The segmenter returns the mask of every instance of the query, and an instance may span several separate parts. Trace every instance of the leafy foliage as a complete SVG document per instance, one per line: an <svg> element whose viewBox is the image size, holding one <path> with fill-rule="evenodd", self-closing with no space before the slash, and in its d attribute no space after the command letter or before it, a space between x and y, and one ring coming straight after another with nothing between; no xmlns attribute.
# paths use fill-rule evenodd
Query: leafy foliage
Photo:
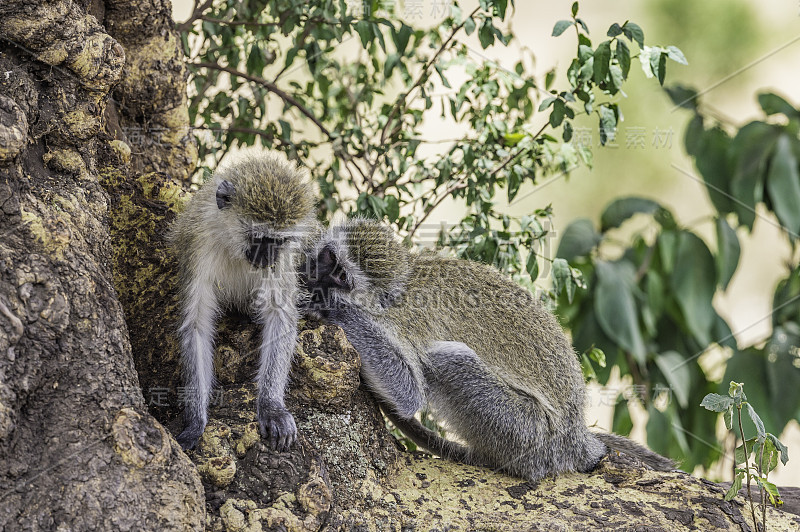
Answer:
<svg viewBox="0 0 800 532"><path fill-rule="evenodd" d="M744 376L764 384L750 391L758 403L768 407L763 413L763 422L769 432L779 433L787 421L793 418L800 421L800 365L797 347L800 343L800 270L797 260L800 228L797 205L800 198L800 110L776 94L763 92L756 97L766 117L738 127L710 119L706 116L694 90L684 87L674 87L667 91L675 104L686 102L693 115L685 135L686 150L693 158L720 219L728 221L717 225L717 268L721 289L725 287L735 271L735 259L740 251L735 238L735 228L751 232L756 222L777 225L785 236L793 258L786 266L786 276L778 285L773 298L772 333L763 345L734 350L733 356L728 362L724 382L740 379ZM767 218L756 209L761 205L775 217Z"/></svg>
<svg viewBox="0 0 800 532"><path fill-rule="evenodd" d="M714 343L735 348L730 328L712 306L712 299L718 284L717 261L732 261L734 270L739 254L714 252L692 231L677 224L671 211L654 200L636 197L615 199L601 214L600 228L595 228L590 220L580 219L569 225L563 233L557 254L579 270L589 289L577 292L572 302L561 294L557 310L572 328L574 346L581 352L599 348L605 353L606 367L595 370L598 380L605 384L614 365L632 376L635 386L644 392L637 397L649 411L648 443L653 449L670 456L683 457L683 467L710 463L719 457L720 449L702 445L690 445L686 433L710 442L715 439L713 414L691 408L715 387L696 360ZM632 243L620 252L618 234L634 218L649 222L631 237ZM630 429L628 416L614 417L614 430L624 434ZM617 409L626 409L624 402Z"/></svg>
<svg viewBox="0 0 800 532"><path fill-rule="evenodd" d="M777 487L768 480L768 474L777 467L778 458L784 466L788 461L788 449L773 434L766 432L764 424L743 391L744 385L731 380L727 397L713 393L704 397L700 405L710 411L723 414L727 429L734 429L733 416L735 408L737 427L743 445L736 447L734 455L735 473L733 484L723 498L727 501L733 499L738 493L746 479L747 493L753 522L757 523L756 514L751 489L751 481L755 481L760 488L762 514L761 529L766 531L766 498L776 507L783 504ZM745 437L742 412L743 408L756 430L756 436L749 439ZM750 465L751 454L755 464Z"/></svg>
<svg viewBox="0 0 800 532"><path fill-rule="evenodd" d="M329 0L310 2L295 0L215 0L195 10L194 18L183 25L185 47L190 60L193 91L190 107L194 123L220 135L199 135L201 155L209 166L216 166L232 146L260 144L266 147L277 147L309 167L322 192L321 217L328 218L339 211L383 219L395 225L410 242L430 237L425 225L431 214L450 197L462 202L469 211L458 224L439 233L436 242L462 256L491 263L507 273L536 281L542 262L552 260L542 247L549 232L551 210L546 206L517 219L497 211L498 202L514 202L523 186L555 173L567 173L582 164L592 165L590 147L572 143L573 121L578 114L596 114L604 143L613 138L620 112L615 98L629 74L633 49L644 50L644 31L632 21L613 25L607 33L609 38L593 46L587 23L578 17L578 3L572 4L572 19L556 23L554 35L573 27L577 51L560 88L555 88L555 72L548 73L543 84L533 77L524 56L510 71L485 58L466 37L475 33L482 48L510 43L514 35L502 27L514 0L483 0L469 14L455 1L439 25L427 29L414 27L397 2L357 3ZM455 139L426 139L421 131L433 112L457 125ZM552 268L557 289L573 294L581 283L576 270L560 263Z"/></svg>

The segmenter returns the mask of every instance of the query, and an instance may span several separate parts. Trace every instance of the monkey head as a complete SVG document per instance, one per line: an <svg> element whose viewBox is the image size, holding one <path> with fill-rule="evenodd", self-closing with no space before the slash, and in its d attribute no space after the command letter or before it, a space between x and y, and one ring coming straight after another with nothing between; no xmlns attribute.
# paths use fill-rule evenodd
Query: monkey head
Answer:
<svg viewBox="0 0 800 532"><path fill-rule="evenodd" d="M307 283L312 296L312 307L324 314L325 308L335 304L336 297L343 297L363 305L388 307L403 293L410 270L409 252L395 237L391 229L377 221L365 219L352 219L343 224L331 227L316 245L307 264Z"/></svg>
<svg viewBox="0 0 800 532"><path fill-rule="evenodd" d="M246 158L231 166L218 171L214 176L215 194L214 206L218 211L217 216L221 222L220 227L226 234L220 235L219 242L226 242L234 255L244 258L257 268L273 267L283 250L299 251L304 237L314 225L314 202L312 190L297 167L273 154L261 155L257 157Z"/></svg>

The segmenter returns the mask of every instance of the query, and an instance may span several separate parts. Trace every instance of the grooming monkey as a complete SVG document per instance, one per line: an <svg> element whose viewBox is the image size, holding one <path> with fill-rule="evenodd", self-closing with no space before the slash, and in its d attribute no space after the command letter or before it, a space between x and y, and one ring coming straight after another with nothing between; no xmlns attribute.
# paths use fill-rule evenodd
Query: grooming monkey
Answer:
<svg viewBox="0 0 800 532"><path fill-rule="evenodd" d="M417 444L441 456L473 464L497 468L532 481L571 470L591 471L611 447L633 454L655 469L670 470L673 462L625 438L615 435L590 432L584 422L585 384L576 355L556 319L524 289L489 266L470 261L442 257L432 253L410 253L396 241L391 230L374 221L356 220L331 228L316 245L305 265L312 312L343 328L349 340L361 354L363 379L377 396L390 419ZM423 426L412 416L426 404L466 443L466 447L443 439Z"/></svg>
<svg viewBox="0 0 800 532"><path fill-rule="evenodd" d="M217 319L226 307L233 307L252 316L263 327L257 381L258 388L257 415L262 436L268 437L273 448L284 451L296 441L297 430L294 419L285 407L284 398L297 331L299 287L297 269L303 255L304 240L315 227L312 190L296 167L272 152L249 156L234 164L220 169L194 195L172 228L171 241L178 258L180 273L180 302L182 322L179 330L182 352L182 363L187 395L184 417L185 427L177 440L184 449L194 448L206 425L209 397L214 383L213 366L214 342Z"/></svg>

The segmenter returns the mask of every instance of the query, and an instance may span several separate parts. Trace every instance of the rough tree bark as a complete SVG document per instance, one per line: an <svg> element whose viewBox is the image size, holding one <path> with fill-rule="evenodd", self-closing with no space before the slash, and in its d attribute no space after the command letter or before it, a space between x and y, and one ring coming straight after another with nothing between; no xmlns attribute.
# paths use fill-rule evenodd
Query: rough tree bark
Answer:
<svg viewBox="0 0 800 532"><path fill-rule="evenodd" d="M3 530L200 528L203 524L204 495L196 470L167 432L148 412L137 381L122 307L112 282L112 246L109 231L109 196L101 185L101 174L111 172L133 178L129 145L109 134L108 114L112 87L122 91L144 77L156 78L156 68L140 71L130 68L147 62L132 63L122 44L109 33L116 17L133 19L138 10L159 7L148 30L170 35L169 5L148 6L137 2L96 3L69 0L50 2L10 0L0 4L0 250L0 507L0 526ZM180 105L184 88L181 78L163 89ZM183 174L191 166L182 161Z"/></svg>
<svg viewBox="0 0 800 532"><path fill-rule="evenodd" d="M213 530L428 529L511 530L620 528L625 529L707 528L753 530L741 501L723 502L721 487L680 473L656 474L622 456L611 456L591 475L570 474L531 485L496 473L402 451L386 429L376 404L359 385L359 357L337 328L306 322L299 338L288 405L298 421L300 444L289 453L273 453L260 440L254 420L254 372L258 330L229 317L221 324L216 361L221 393L216 394L209 427L195 452L183 454L172 437L180 428L180 383L175 338L174 262L167 250L163 234L181 206L197 154L188 127L184 67L167 0L66 0L43 3L38 0L7 0L0 4L0 528L8 530L127 530L206 529ZM775 530L800 526L800 519L770 509L767 516Z"/></svg>

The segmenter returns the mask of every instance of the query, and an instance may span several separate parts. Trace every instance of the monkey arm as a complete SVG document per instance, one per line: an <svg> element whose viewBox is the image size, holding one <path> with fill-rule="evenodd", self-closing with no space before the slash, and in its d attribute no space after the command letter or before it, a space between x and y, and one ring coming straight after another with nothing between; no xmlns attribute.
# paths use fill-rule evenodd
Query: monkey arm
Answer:
<svg viewBox="0 0 800 532"><path fill-rule="evenodd" d="M213 360L213 346L218 305L211 282L205 282L201 279L193 279L185 289L182 301L183 320L180 330L182 364L186 388L186 403L184 412L185 428L177 438L183 449L193 448L202 434L207 422L207 409L214 379Z"/></svg>
<svg viewBox="0 0 800 532"><path fill-rule="evenodd" d="M381 398L400 418L409 419L425 404L424 381L419 365L412 357L408 356L392 333L361 310L352 307L344 308L339 307L331 311L329 320L343 329L348 339L360 354L362 363L362 373L369 388Z"/></svg>
<svg viewBox="0 0 800 532"><path fill-rule="evenodd" d="M262 436L269 438L272 448L282 451L288 450L297 439L297 430L293 415L285 408L284 395L288 384L290 367L296 341L298 313L294 306L267 307L261 310L258 317L262 327L262 340L260 348L260 358L257 379L258 391L257 414Z"/></svg>

